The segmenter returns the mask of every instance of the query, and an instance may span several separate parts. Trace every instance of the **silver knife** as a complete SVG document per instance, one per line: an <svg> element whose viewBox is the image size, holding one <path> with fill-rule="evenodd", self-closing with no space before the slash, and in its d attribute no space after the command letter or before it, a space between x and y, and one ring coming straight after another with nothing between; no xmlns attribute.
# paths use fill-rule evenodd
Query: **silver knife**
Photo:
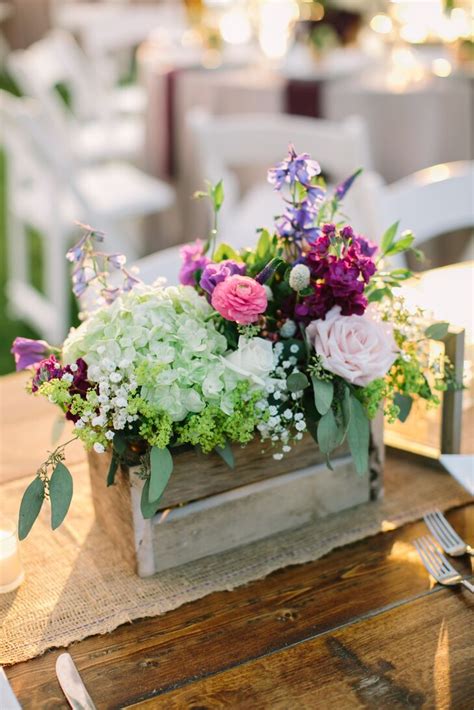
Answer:
<svg viewBox="0 0 474 710"><path fill-rule="evenodd" d="M1 666L0 668L0 707L4 710L21 710L21 707L10 685L4 670Z"/></svg>
<svg viewBox="0 0 474 710"><path fill-rule="evenodd" d="M56 674L60 685L70 705L73 710L96 710L95 706L81 678L72 658L69 653L63 653L57 658L56 665Z"/></svg>

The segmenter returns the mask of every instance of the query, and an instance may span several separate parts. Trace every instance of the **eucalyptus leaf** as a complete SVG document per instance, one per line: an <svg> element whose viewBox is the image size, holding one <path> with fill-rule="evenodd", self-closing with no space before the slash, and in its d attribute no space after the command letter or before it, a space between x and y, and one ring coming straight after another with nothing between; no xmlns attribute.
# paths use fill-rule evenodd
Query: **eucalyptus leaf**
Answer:
<svg viewBox="0 0 474 710"><path fill-rule="evenodd" d="M391 247L394 241L399 225L399 221L397 221L388 228L384 234L381 241L381 253L383 257Z"/></svg>
<svg viewBox="0 0 474 710"><path fill-rule="evenodd" d="M370 430L370 424L363 406L355 396L351 394L351 415L348 428L348 441L356 471L360 476L368 472L368 461Z"/></svg>
<svg viewBox="0 0 474 710"><path fill-rule="evenodd" d="M44 499L45 492L43 481L37 476L28 486L23 495L20 507L19 516L18 535L20 540L25 539L29 533L41 509Z"/></svg>
<svg viewBox="0 0 474 710"><path fill-rule="evenodd" d="M351 418L352 411L351 400L351 394L349 388L346 386L344 390L344 395L341 402L341 407L345 434L347 433L349 426Z"/></svg>
<svg viewBox="0 0 474 710"><path fill-rule="evenodd" d="M60 526L64 519L69 509L73 493L73 479L68 469L63 463L59 462L56 466L51 476L49 483L49 494L51 506L51 526L53 530Z"/></svg>
<svg viewBox="0 0 474 710"><path fill-rule="evenodd" d="M399 410L398 418L402 423L405 422L408 417L412 407L413 401L412 397L396 392L394 396L394 404L398 406L400 411Z"/></svg>
<svg viewBox="0 0 474 710"><path fill-rule="evenodd" d="M230 469L234 469L235 465L235 461L233 452L229 442L226 442L225 446L223 447L216 446L215 449L216 453L220 456Z"/></svg>
<svg viewBox="0 0 474 710"><path fill-rule="evenodd" d="M322 415L326 414L330 408L333 400L334 392L334 386L332 381L318 379L314 376L312 376L312 380L314 395L314 399L317 411Z"/></svg>
<svg viewBox="0 0 474 710"><path fill-rule="evenodd" d="M287 388L292 393L301 391L305 389L309 386L309 381L305 374L301 372L294 372L289 375L286 382Z"/></svg>
<svg viewBox="0 0 474 710"><path fill-rule="evenodd" d="M336 418L331 408L320 419L317 430L318 442L321 452L328 455L333 450L337 447L339 438L339 432Z"/></svg>
<svg viewBox="0 0 474 710"><path fill-rule="evenodd" d="M64 416L59 416L61 417L56 418L53 425L51 435L51 442L54 446L58 442L63 432L66 420Z"/></svg>
<svg viewBox="0 0 474 710"><path fill-rule="evenodd" d="M151 448L150 457L150 465L151 471L150 475L149 496L149 503L157 502L160 498L167 485L173 469L173 461L172 456L168 448L159 448L155 446Z"/></svg>
<svg viewBox="0 0 474 710"><path fill-rule="evenodd" d="M106 482L107 488L115 483L115 476L118 469L119 461L118 457L113 453L112 455L108 472Z"/></svg>
<svg viewBox="0 0 474 710"><path fill-rule="evenodd" d="M126 447L126 440L123 434L116 432L113 438L113 449L120 455L124 454Z"/></svg>
<svg viewBox="0 0 474 710"><path fill-rule="evenodd" d="M436 322L427 327L425 331L425 337L436 340L443 340L447 334L449 329L449 322Z"/></svg>
<svg viewBox="0 0 474 710"><path fill-rule="evenodd" d="M150 479L146 479L145 483L142 490L140 505L141 511L143 518L148 519L152 518L156 513L158 508L159 500L151 502L150 503L149 498Z"/></svg>

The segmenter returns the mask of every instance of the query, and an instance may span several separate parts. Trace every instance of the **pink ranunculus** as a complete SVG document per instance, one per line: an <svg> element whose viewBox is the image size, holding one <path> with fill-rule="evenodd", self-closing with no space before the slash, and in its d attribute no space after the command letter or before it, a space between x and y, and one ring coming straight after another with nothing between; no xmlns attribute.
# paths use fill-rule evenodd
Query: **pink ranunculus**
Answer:
<svg viewBox="0 0 474 710"><path fill-rule="evenodd" d="M314 320L306 327L306 333L310 343L321 358L324 368L356 385L365 386L374 380L382 377L387 373L397 356L398 350L389 326L374 319L369 310L363 315L342 316L340 306L334 306L326 315L325 320Z"/></svg>
<svg viewBox="0 0 474 710"><path fill-rule="evenodd" d="M265 289L262 285L255 280L249 277L236 274L217 284L213 292L211 301L212 305L225 319L236 322L240 324L249 324L256 321L260 315L266 310L267 304L267 297Z"/></svg>

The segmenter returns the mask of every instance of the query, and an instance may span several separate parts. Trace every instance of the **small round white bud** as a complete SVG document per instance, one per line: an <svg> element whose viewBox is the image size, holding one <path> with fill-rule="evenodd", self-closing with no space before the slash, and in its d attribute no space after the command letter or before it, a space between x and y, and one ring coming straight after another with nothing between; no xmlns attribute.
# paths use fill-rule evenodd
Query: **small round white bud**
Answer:
<svg viewBox="0 0 474 710"><path fill-rule="evenodd" d="M310 271L308 267L304 264L296 264L292 269L290 273L289 280L289 284L292 289L298 292L304 289L309 285L310 279Z"/></svg>

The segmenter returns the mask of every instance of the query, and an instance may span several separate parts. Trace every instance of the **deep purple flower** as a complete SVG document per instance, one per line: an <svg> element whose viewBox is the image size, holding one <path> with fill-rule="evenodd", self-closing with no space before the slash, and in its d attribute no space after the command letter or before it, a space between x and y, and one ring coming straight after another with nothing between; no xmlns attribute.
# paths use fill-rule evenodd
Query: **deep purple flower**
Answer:
<svg viewBox="0 0 474 710"><path fill-rule="evenodd" d="M336 259L329 265L325 280L327 284L331 289L336 300L341 299L350 299L353 294L358 294L362 292L364 288L364 283L359 278L359 272L358 268L345 259Z"/></svg>
<svg viewBox="0 0 474 710"><path fill-rule="evenodd" d="M374 243L370 241L359 235L354 238L354 244L356 244L361 254L366 257L371 258L375 254L379 247Z"/></svg>
<svg viewBox="0 0 474 710"><path fill-rule="evenodd" d="M358 170L336 186L334 193L334 197L338 202L342 200L345 196L353 184L356 179L361 173L363 169L358 169Z"/></svg>
<svg viewBox="0 0 474 710"><path fill-rule="evenodd" d="M18 371L25 369L35 364L44 359L44 356L47 355L51 348L47 342L43 340L36 340L20 337L16 337L12 345L11 352L14 356L16 369Z"/></svg>
<svg viewBox="0 0 474 710"><path fill-rule="evenodd" d="M200 287L211 296L217 284L223 281L234 274L245 275L246 267L244 263L238 263L232 260L225 260L218 263L208 263L203 270L200 281Z"/></svg>
<svg viewBox="0 0 474 710"><path fill-rule="evenodd" d="M331 290L325 283L319 283L314 286L313 294L303 299L301 303L296 304L295 309L295 317L299 320L306 322L317 319L324 319L326 314L335 304L335 300Z"/></svg>
<svg viewBox="0 0 474 710"><path fill-rule="evenodd" d="M68 365L64 367L63 374L66 373L73 375L73 379L70 385L69 390L70 394L74 395L75 394L80 395L84 400L87 394L93 387L87 378L87 363L81 358L79 358L74 365ZM75 422L81 417L77 414L73 414L69 409L66 413L66 419Z"/></svg>
<svg viewBox="0 0 474 710"><path fill-rule="evenodd" d="M64 373L64 371L54 354L49 356L49 357L40 361L35 364L35 373L32 380L32 392L36 392L43 383L55 379L61 378Z"/></svg>
<svg viewBox="0 0 474 710"><path fill-rule="evenodd" d="M196 272L201 271L210 263L210 259L204 255L204 246L201 240L197 239L194 243L185 245L181 247L180 252L182 260L182 265L179 274L179 279L181 284L194 286L196 283L195 278Z"/></svg>
<svg viewBox="0 0 474 710"><path fill-rule="evenodd" d="M307 152L297 155L293 145L290 145L288 156L282 161L268 171L267 178L270 183L274 185L275 190L280 190L285 182L286 184L293 185L298 182L305 186L309 186L311 179L320 173L321 169L317 161L311 159Z"/></svg>

